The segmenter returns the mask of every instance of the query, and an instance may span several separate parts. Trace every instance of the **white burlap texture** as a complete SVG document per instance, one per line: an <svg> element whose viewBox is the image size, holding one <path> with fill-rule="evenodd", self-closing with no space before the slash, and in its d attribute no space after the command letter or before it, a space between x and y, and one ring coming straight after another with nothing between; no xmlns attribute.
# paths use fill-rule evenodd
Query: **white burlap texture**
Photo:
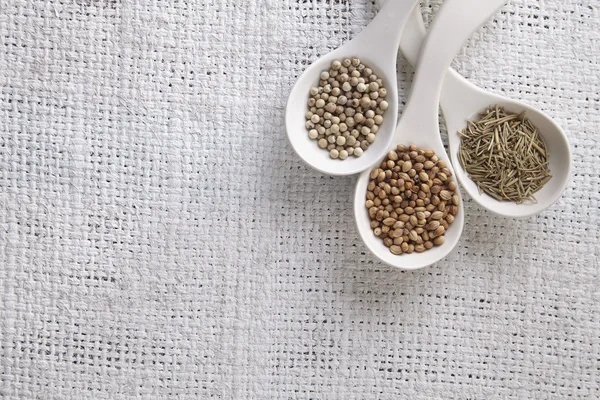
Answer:
<svg viewBox="0 0 600 400"><path fill-rule="evenodd" d="M456 250L445 260L418 272L402 272L379 264L360 241L353 220L351 201L355 177L329 178L306 167L293 152L285 136L283 108L291 86L308 63L357 34L372 18L377 8L368 0L0 0L0 397L7 399L165 399L551 399L600 397L600 157L600 2L596 0L513 0L472 38L453 66L478 86L527 102L549 113L566 129L575 155L572 181L560 202L539 216L519 221L495 217L466 198L464 235ZM410 87L411 68L400 58L399 72L402 100ZM426 1L421 5L426 22L433 18L440 1Z"/></svg>

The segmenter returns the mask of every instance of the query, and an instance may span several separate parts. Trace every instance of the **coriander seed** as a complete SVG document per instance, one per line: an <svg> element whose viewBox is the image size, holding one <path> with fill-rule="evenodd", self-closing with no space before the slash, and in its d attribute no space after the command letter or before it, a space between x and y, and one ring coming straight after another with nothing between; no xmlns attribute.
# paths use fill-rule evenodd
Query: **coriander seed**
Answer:
<svg viewBox="0 0 600 400"><path fill-rule="evenodd" d="M453 178L444 161L439 160L431 150L422 150L413 145L409 147L399 145L396 149L389 152L385 160L376 168L371 171L366 197L366 206L374 234L382 240L384 245L395 255L407 254L426 251L444 243L444 236L450 224L454 222L458 209L460 197L455 193L456 187ZM426 162L431 167L425 169ZM418 173L414 168L421 169Z"/></svg>

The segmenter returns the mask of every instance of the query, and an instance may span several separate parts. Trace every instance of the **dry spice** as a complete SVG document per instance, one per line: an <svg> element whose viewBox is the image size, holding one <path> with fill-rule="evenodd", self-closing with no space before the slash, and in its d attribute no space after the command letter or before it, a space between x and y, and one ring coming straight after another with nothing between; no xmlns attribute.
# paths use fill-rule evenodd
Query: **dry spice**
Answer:
<svg viewBox="0 0 600 400"><path fill-rule="evenodd" d="M490 107L480 114L481 118L477 122L469 121L467 127L460 132L461 143L458 155L461 166L478 186L479 190L500 201L513 201L519 204L526 200L536 201L534 196L552 177L549 170L549 156L545 143L538 130L525 115L507 112L504 108L496 105Z"/></svg>
<svg viewBox="0 0 600 400"><path fill-rule="evenodd" d="M368 210L374 235L380 238L391 253L398 255L415 252L422 252L437 246L441 246L445 241L445 233L459 211L459 196L454 192L457 188L446 162L439 159L432 150L422 150L413 145L409 147L398 145L395 150L390 151L379 167L372 170L367 190L365 206Z"/></svg>
<svg viewBox="0 0 600 400"><path fill-rule="evenodd" d="M311 140L316 140L319 148L329 151L331 158L343 160L350 156L359 157L364 153L375 140L379 127L383 122L383 116L389 105L386 100L387 93L382 80L357 58L347 58L341 61L337 60L332 62L329 70L321 72L319 85L310 89L305 127Z"/></svg>

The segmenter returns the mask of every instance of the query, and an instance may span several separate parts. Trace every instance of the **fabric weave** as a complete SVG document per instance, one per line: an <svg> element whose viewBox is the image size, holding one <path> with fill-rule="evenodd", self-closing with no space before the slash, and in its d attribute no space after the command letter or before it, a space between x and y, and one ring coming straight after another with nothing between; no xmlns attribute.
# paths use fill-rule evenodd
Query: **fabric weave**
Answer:
<svg viewBox="0 0 600 400"><path fill-rule="evenodd" d="M127 399L139 398L264 399L600 399L600 156L600 51L600 2L596 0L514 0L471 39L452 66L479 86L531 104L552 115L567 132L574 152L574 176L563 198L544 214L521 221L493 216L466 198L464 235L456 250L444 261L417 272L403 272L380 265L361 242L353 221L351 201L355 177L329 178L307 168L293 152L285 136L283 110L290 88L307 64L356 35L377 12L369 0L0 0L0 397L7 399ZM406 101L412 70L399 58L400 97ZM440 1L424 1L421 10L430 22Z"/></svg>

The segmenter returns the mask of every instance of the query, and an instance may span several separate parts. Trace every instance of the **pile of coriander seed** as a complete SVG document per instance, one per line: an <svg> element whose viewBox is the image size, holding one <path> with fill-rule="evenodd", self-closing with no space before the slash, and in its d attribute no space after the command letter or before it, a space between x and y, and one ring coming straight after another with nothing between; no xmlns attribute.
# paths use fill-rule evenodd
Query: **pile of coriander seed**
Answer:
<svg viewBox="0 0 600 400"><path fill-rule="evenodd" d="M374 235L382 239L385 246L395 255L408 254L415 252L422 252L445 243L445 233L459 211L460 199L456 192L457 186L445 161L439 159L432 150L422 150L413 145L409 147L399 144L395 150L391 150L379 167L371 171L366 197L365 205L368 211Z"/></svg>
<svg viewBox="0 0 600 400"><path fill-rule="evenodd" d="M318 87L311 88L305 125L310 139L317 141L320 148L328 150L331 158L343 160L350 156L360 157L376 139L376 135L383 120L383 116L390 104L385 100L387 93L382 80L375 75L371 69L361 63L360 58L346 58L341 61L336 60L332 62L330 69L321 73Z"/></svg>

